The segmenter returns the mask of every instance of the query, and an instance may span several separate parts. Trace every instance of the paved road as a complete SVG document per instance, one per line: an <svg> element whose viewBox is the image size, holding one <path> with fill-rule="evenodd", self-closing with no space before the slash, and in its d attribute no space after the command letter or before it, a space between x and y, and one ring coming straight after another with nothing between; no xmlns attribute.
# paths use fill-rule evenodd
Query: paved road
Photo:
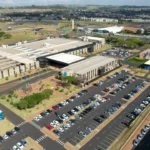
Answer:
<svg viewBox="0 0 150 150"><path fill-rule="evenodd" d="M7 83L9 84L1 85L0 88L0 96L6 94L8 94L10 90L11 91L12 90L13 91L18 89L24 86L25 84L30 83L31 84L38 81L42 79L44 79L57 73L55 72L57 71L50 71L52 72L47 72L44 74L42 74L33 78L20 81L16 80L18 81Z"/></svg>

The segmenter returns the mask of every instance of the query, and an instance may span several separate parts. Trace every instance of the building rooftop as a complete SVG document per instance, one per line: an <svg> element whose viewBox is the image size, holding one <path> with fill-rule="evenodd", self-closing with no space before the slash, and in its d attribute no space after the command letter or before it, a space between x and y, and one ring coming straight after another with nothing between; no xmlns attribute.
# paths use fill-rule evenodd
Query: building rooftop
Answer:
<svg viewBox="0 0 150 150"><path fill-rule="evenodd" d="M0 56L7 57L8 57L14 60L15 59L19 59L20 61L22 57L23 62L35 61L37 57L45 56L58 53L63 52L66 50L73 49L79 47L88 45L93 43L89 42L85 42L78 40L74 40L59 38L47 38L49 39L39 41L31 42L32 43L27 43L23 44L19 42L17 45L5 47L0 47Z"/></svg>
<svg viewBox="0 0 150 150"><path fill-rule="evenodd" d="M104 65L113 61L116 60L116 59L108 57L102 56L95 56L97 57L92 57L90 58L77 63L73 64L62 69L62 71L73 71L77 74L83 74L93 69L95 69L99 67L104 66Z"/></svg>
<svg viewBox="0 0 150 150"><path fill-rule="evenodd" d="M63 53L59 53L61 54L58 54L46 57L47 58L51 60L57 61L60 62L67 64L70 64L84 59L84 57L82 57L74 55Z"/></svg>
<svg viewBox="0 0 150 150"><path fill-rule="evenodd" d="M147 65L150 65L150 60L148 60L148 61L143 64Z"/></svg>

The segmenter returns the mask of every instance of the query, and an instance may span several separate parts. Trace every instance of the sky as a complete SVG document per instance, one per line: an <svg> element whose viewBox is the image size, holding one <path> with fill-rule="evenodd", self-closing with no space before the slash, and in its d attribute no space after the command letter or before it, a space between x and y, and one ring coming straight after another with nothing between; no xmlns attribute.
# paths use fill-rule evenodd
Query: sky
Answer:
<svg viewBox="0 0 150 150"><path fill-rule="evenodd" d="M150 6L150 0L0 0L0 6L12 6L10 5L17 6L34 5L45 5L62 4L87 4L108 5L129 5L146 6Z"/></svg>

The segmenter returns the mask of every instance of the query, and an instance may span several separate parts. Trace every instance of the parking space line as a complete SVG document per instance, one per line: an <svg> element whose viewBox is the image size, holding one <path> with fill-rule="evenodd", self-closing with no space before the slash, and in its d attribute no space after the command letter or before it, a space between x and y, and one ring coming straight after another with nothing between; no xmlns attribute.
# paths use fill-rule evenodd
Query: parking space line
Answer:
<svg viewBox="0 0 150 150"><path fill-rule="evenodd" d="M115 130L122 132L124 129L116 128Z"/></svg>
<svg viewBox="0 0 150 150"><path fill-rule="evenodd" d="M118 134L120 134L122 132L115 130L112 131Z"/></svg>
<svg viewBox="0 0 150 150"><path fill-rule="evenodd" d="M81 141L82 138L80 137L80 138L75 136L74 136L74 138ZM80 138L81 138L81 139Z"/></svg>
<svg viewBox="0 0 150 150"><path fill-rule="evenodd" d="M114 140L113 138L113 140L107 137L105 138L111 142L115 141Z"/></svg>
<svg viewBox="0 0 150 150"><path fill-rule="evenodd" d="M105 149L109 148L108 147L108 145L107 145L102 142L99 144L102 144Z"/></svg>
<svg viewBox="0 0 150 150"><path fill-rule="evenodd" d="M125 129L126 128L122 125L118 125L119 128L121 128Z"/></svg>
<svg viewBox="0 0 150 150"><path fill-rule="evenodd" d="M97 127L93 126L90 124L91 125L87 125L94 129Z"/></svg>
<svg viewBox="0 0 150 150"><path fill-rule="evenodd" d="M115 139L117 138L110 134L107 136L110 136L110 138Z"/></svg>
<svg viewBox="0 0 150 150"><path fill-rule="evenodd" d="M113 132L110 133L114 135L112 136L118 137L118 134L116 134Z"/></svg>
<svg viewBox="0 0 150 150"><path fill-rule="evenodd" d="M73 141L76 145L78 142L72 139L69 140Z"/></svg>
<svg viewBox="0 0 150 150"><path fill-rule="evenodd" d="M105 148L101 147L103 146L97 145L100 149L105 150Z"/></svg>
<svg viewBox="0 0 150 150"><path fill-rule="evenodd" d="M109 144L109 145L113 142L110 142L106 140L102 141L105 142Z"/></svg>

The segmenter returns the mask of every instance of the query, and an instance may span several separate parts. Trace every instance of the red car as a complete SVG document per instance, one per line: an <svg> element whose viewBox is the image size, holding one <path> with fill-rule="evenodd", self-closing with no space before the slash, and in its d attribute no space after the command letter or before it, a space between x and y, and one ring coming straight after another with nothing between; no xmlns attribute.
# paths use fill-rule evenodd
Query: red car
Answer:
<svg viewBox="0 0 150 150"><path fill-rule="evenodd" d="M52 106L52 107L54 110L58 110L59 109L58 106L54 105L56 106Z"/></svg>
<svg viewBox="0 0 150 150"><path fill-rule="evenodd" d="M104 92L109 92L111 90L107 89L104 89Z"/></svg>
<svg viewBox="0 0 150 150"><path fill-rule="evenodd" d="M102 97L106 100L110 100L110 98L106 97Z"/></svg>
<svg viewBox="0 0 150 150"><path fill-rule="evenodd" d="M54 129L53 128L53 126L49 125L47 125L46 128L50 130Z"/></svg>

